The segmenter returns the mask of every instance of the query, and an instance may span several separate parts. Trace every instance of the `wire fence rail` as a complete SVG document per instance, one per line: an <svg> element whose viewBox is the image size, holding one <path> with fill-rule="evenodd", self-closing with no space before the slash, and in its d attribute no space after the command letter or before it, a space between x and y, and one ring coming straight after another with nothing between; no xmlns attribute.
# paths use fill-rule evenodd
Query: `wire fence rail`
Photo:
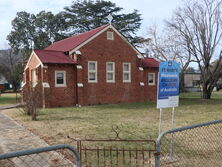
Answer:
<svg viewBox="0 0 222 167"><path fill-rule="evenodd" d="M57 145L45 147L34 149L27 150L14 152L3 154L0 155L0 167L81 167L80 157L78 152L74 147L64 144L60 145Z"/></svg>
<svg viewBox="0 0 222 167"><path fill-rule="evenodd" d="M174 129L164 132L160 135L156 141L156 146L155 161L156 167L201 167L218 166L222 166L222 120L217 120L209 122Z"/></svg>

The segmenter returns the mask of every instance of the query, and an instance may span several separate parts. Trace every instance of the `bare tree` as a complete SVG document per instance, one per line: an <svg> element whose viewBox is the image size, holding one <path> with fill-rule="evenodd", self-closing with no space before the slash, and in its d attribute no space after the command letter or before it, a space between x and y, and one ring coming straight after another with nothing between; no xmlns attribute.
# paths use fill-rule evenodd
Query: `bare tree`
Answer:
<svg viewBox="0 0 222 167"><path fill-rule="evenodd" d="M12 50L11 49L7 49L5 50L1 50L0 53L0 74L2 74L10 84L12 84L14 91L16 91L17 90L20 83L22 79L22 73L23 69L22 64L22 56L19 52L19 54L14 54Z"/></svg>
<svg viewBox="0 0 222 167"><path fill-rule="evenodd" d="M222 65L221 67L222 59L222 52L221 48L222 40L222 12L221 14L222 0L195 0L186 2L182 8L178 8L174 13L172 19L167 22L168 27L173 31L179 34L180 40L185 44L185 50L190 53L192 57L198 65L200 70L202 79L203 97L205 99L210 99L214 87L217 82L222 75ZM212 63L216 61L216 63L212 68Z"/></svg>
<svg viewBox="0 0 222 167"><path fill-rule="evenodd" d="M164 27L165 31L162 31L162 34L157 33L156 27L150 28L149 33L151 39L149 43L149 49L152 53L153 57L163 61L168 60L173 60L178 62L182 65L181 73L183 76L183 73L189 65L190 62L196 62L199 68L201 73L203 93L203 98L207 99L211 98L211 95L214 87L217 82L222 76L222 51L220 47L222 38L222 15L221 10L222 1L218 0L195 0L193 1L187 1L182 8L178 8L174 13L172 19L166 22L168 26Z"/></svg>
<svg viewBox="0 0 222 167"><path fill-rule="evenodd" d="M180 34L179 34L175 31L173 31L167 27L164 27L162 31L160 33L157 29L157 26L153 25L155 26L150 27L148 31L148 34L150 39L146 46L150 53L148 54L155 58L161 61L165 61L170 60L175 61L181 64L180 83L180 88L183 92L184 85L184 81L183 83L184 77L184 73L188 67L190 62L192 61L191 58L191 54L186 49L187 43L186 43L182 40L181 39Z"/></svg>
<svg viewBox="0 0 222 167"><path fill-rule="evenodd" d="M24 104L23 102L22 109L24 112L26 114L31 116L32 120L37 120L38 113L39 109L37 108L38 104L38 98L36 98L36 94L37 92L34 88L26 87L24 89L23 87L22 97L24 101L25 99L25 103Z"/></svg>

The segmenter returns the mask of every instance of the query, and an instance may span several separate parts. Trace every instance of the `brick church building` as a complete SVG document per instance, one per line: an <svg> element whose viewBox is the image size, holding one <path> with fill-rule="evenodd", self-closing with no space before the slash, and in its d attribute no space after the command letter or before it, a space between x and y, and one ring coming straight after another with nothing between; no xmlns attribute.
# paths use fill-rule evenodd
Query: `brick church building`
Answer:
<svg viewBox="0 0 222 167"><path fill-rule="evenodd" d="M25 67L24 72L23 90L35 90L35 95L39 103L39 107L60 107L81 105L122 103L139 102L147 101L156 99L157 91L157 77L159 62L152 58L144 58L142 54L133 46L127 41L125 37L114 28L111 24L107 24L92 30L54 43L42 50L33 50Z"/></svg>

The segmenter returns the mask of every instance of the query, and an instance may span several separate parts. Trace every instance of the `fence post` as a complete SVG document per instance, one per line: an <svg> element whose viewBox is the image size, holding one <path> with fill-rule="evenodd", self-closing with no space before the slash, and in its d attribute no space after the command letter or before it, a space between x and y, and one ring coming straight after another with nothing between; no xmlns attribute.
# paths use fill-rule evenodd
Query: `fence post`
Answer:
<svg viewBox="0 0 222 167"><path fill-rule="evenodd" d="M161 165L160 157L161 151L161 140L162 138L165 134L165 132L162 132L158 137L156 141L156 151L154 155L155 155L155 167L160 167Z"/></svg>

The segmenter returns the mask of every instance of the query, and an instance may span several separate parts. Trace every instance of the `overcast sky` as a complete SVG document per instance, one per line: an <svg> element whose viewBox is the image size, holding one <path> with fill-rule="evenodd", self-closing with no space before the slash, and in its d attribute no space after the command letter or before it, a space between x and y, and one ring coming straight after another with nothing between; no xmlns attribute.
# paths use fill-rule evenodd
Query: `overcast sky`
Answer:
<svg viewBox="0 0 222 167"><path fill-rule="evenodd" d="M11 29L11 22L16 15L17 12L22 11L26 11L30 13L37 13L43 10L50 11L57 13L62 10L65 6L69 6L73 0L0 0L0 49L3 49L7 47L7 43L6 36L10 33ZM140 35L145 35L148 27L154 24L161 25L163 24L163 20L169 18L175 8L182 4L182 0L110 0L118 6L124 8L124 12L130 12L134 10L132 9L137 9L142 15L142 20L143 18L141 29L138 33Z"/></svg>

